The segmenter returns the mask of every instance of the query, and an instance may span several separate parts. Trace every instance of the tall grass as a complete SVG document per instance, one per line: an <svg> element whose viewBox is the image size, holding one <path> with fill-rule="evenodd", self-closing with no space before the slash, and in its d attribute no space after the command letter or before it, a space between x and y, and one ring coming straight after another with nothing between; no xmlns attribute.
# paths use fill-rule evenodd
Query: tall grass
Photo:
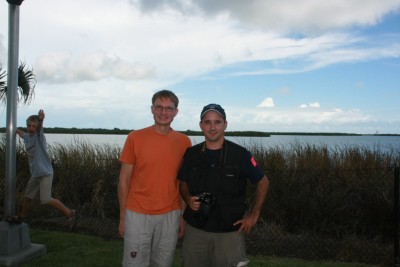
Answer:
<svg viewBox="0 0 400 267"><path fill-rule="evenodd" d="M117 194L116 189L118 174L120 166L118 160L120 149L118 146L104 145L91 145L85 142L78 141L74 144L68 145L59 145L51 146L49 150L51 158L53 159L53 165L56 172L55 178L58 181L53 188L54 194L60 197L64 201L73 205L80 204L80 212L102 218L111 217L115 217L119 215Z"/></svg>
<svg viewBox="0 0 400 267"><path fill-rule="evenodd" d="M378 147L370 148L355 146L329 148L308 144L292 143L288 150L281 147L266 148L253 144L249 147L259 164L265 171L270 180L270 188L262 214L265 224L254 231L248 239L248 246L257 251L267 251L275 255L294 255L299 257L316 259L329 258L375 263L390 264L393 251L393 239L395 231L394 216L394 167L400 164L400 150L382 150ZM254 186L249 190L250 202L254 194Z"/></svg>
<svg viewBox="0 0 400 267"><path fill-rule="evenodd" d="M394 233L394 201L393 168L400 163L400 150L380 150L379 147L369 148L354 146L330 148L308 144L292 143L287 150L281 147L266 148L257 144L251 144L247 146L270 180L270 188L259 225L247 239L249 250L255 254L288 255L307 258L329 259L377 263L386 262L392 254L392 240ZM79 226L80 230L108 237L117 238L117 228L119 213L117 193L116 189L120 165L118 159L121 150L118 146L102 145L93 145L75 139L73 143L65 145L58 144L49 147L49 152L54 168L53 195L69 206L78 208L82 219ZM21 202L29 175L27 156L20 142L17 146L17 202ZM0 144L0 204L4 204L5 142L3 139ZM254 196L254 186L250 186L248 192L250 202ZM51 215L51 211L40 211L44 214Z"/></svg>
<svg viewBox="0 0 400 267"><path fill-rule="evenodd" d="M353 234L361 234L368 237L390 238L393 228L393 169L400 161L400 151L390 150L381 151L378 147L371 149L360 147L330 148L325 146L305 145L294 143L289 149L273 148L266 149L255 145L251 149L259 164L265 171L271 182L270 190L265 208L266 219L273 220L280 225L284 225L286 230L295 232L304 231L309 231L337 236Z"/></svg>

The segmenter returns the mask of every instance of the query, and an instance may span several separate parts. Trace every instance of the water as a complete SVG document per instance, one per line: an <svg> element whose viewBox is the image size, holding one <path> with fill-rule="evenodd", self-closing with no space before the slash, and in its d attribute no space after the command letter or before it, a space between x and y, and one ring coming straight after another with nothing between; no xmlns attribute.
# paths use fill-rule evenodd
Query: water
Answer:
<svg viewBox="0 0 400 267"><path fill-rule="evenodd" d="M289 148L294 144L306 145L304 144L319 146L326 146L329 148L346 148L355 146L368 148L370 149L391 150L400 151L400 136L311 136L289 135L273 135L270 137L225 137L228 139L244 146L249 147L256 145L266 148L272 147ZM81 141L93 144L105 144L122 147L126 139L126 135L109 135L87 134L46 134L47 140L50 145L59 144L66 145ZM193 144L201 143L205 137L199 136L190 136Z"/></svg>

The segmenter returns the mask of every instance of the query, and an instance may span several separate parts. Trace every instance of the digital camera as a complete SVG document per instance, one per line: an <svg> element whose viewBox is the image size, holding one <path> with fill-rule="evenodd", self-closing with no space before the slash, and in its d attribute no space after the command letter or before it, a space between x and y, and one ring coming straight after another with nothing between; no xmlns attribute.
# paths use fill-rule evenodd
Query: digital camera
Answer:
<svg viewBox="0 0 400 267"><path fill-rule="evenodd" d="M216 199L211 193L205 192L198 195L196 196L200 199L197 200L201 203L199 211L200 212L204 215L208 215L215 207L216 201Z"/></svg>

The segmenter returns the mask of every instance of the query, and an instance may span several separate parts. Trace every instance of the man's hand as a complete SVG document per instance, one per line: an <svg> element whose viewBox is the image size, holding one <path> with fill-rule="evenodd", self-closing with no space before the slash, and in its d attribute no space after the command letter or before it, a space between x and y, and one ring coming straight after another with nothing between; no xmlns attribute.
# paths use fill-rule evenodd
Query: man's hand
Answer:
<svg viewBox="0 0 400 267"><path fill-rule="evenodd" d="M121 237L124 238L125 230L125 220L123 220L121 219L119 223L119 228L118 230Z"/></svg>
<svg viewBox="0 0 400 267"><path fill-rule="evenodd" d="M201 204L199 200L199 197L195 196L193 196L190 194L187 182L182 182L182 180L179 184L179 188L180 192L182 198L191 209L195 211L199 210Z"/></svg>
<svg viewBox="0 0 400 267"><path fill-rule="evenodd" d="M184 237L185 231L185 222L183 218L183 215L181 215L179 221L180 219L179 226L178 239L180 239Z"/></svg>
<svg viewBox="0 0 400 267"><path fill-rule="evenodd" d="M264 174L264 177L258 182L256 191L256 195L255 199L254 204L249 215L244 217L243 219L239 220L234 223L235 226L241 224L241 225L238 231L239 233L242 232L246 234L250 233L251 230L255 224L256 224L261 212L261 209L266 197L269 185L269 181L267 177Z"/></svg>
<svg viewBox="0 0 400 267"><path fill-rule="evenodd" d="M190 196L189 203L187 203L191 209L195 211L199 210L201 203L199 200L199 197L195 196L192 196L191 198Z"/></svg>
<svg viewBox="0 0 400 267"><path fill-rule="evenodd" d="M234 225L235 226L240 224L240 228L238 230L239 233L244 232L242 233L249 234L254 225L257 223L258 217L259 216L246 216L246 217L242 219L235 222Z"/></svg>

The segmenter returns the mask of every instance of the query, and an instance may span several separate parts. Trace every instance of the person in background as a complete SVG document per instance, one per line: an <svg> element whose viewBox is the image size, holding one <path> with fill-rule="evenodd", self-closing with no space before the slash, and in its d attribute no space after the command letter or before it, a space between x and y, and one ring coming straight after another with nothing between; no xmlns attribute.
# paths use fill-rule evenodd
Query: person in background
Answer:
<svg viewBox="0 0 400 267"><path fill-rule="evenodd" d="M180 183L180 193L187 205L183 215L186 222L185 233L183 241L183 258L184 266L194 267L201 266L217 267L224 266L247 266L248 261L245 250L244 235L249 233L258 220L268 190L269 180L257 164L254 158L248 150L224 138L225 131L227 127L226 115L224 110L219 104L209 104L203 108L200 117L200 127L205 137L205 141L190 148L186 151L178 176ZM257 185L255 199L250 211L246 214L247 207L246 202L246 188L247 180Z"/></svg>
<svg viewBox="0 0 400 267"><path fill-rule="evenodd" d="M47 205L58 210L67 217L67 222L70 228L72 229L76 222L76 214L75 210L68 208L59 200L52 197L51 192L53 177L53 168L47 150L47 144L43 129L43 121L45 117L45 112L41 109L38 114L29 116L26 121L27 127L27 133L19 129L16 130L16 134L23 139L28 156L29 167L31 176L28 182L25 195L20 212L17 216L10 216L5 220L11 223L20 223L25 219L32 207L34 198L40 193L40 200L41 204Z"/></svg>
<svg viewBox="0 0 400 267"><path fill-rule="evenodd" d="M120 156L121 167L118 186L118 195L120 211L119 233L124 239L123 266L137 266L141 267L150 266L154 267L163 266L172 266L177 240L183 235L182 203L179 192L178 182L176 178L183 156L187 148L191 146L191 141L187 136L172 129L171 124L178 112L179 98L172 92L168 90L161 90L153 95L151 110L154 120L154 125L129 133Z"/></svg>

